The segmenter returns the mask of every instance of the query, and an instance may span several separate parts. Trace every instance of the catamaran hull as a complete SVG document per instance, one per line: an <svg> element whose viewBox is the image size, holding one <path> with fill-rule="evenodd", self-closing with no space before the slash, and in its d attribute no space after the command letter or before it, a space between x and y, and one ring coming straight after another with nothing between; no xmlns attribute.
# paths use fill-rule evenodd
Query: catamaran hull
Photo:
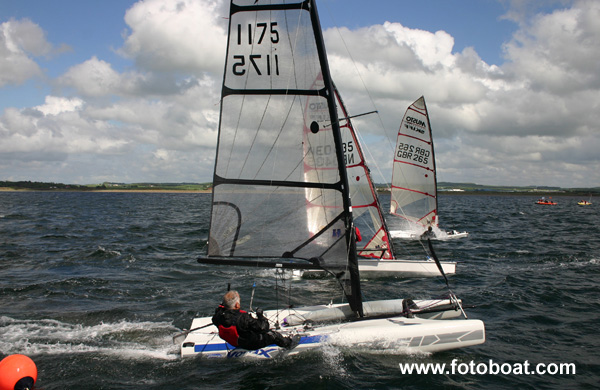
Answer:
<svg viewBox="0 0 600 390"><path fill-rule="evenodd" d="M406 277L433 277L440 276L440 272L435 262L431 260L418 261L408 260L367 260L359 259L359 270L361 276L370 277L383 277L387 276ZM456 274L456 262L441 262L445 275Z"/></svg>
<svg viewBox="0 0 600 390"><path fill-rule="evenodd" d="M285 325L288 317L293 324L296 317L314 317L315 312L323 311L326 315L345 312L348 305L336 305L332 306L317 306L280 312L266 310L265 315L271 319L286 317L281 321L284 325L279 330L284 336L301 335L300 344L291 350L284 349L274 345L253 351L236 348L220 339L210 317L197 318L192 321L192 329L201 328L188 334L181 346L181 357L198 356L209 358L246 358L265 359L285 355L290 355L327 346L333 346L343 348L358 348L375 352L384 350L388 353L437 352L481 344L485 342L485 330L483 322L479 320L455 320L431 318L449 318L459 316L461 312L455 309L428 312L409 318L403 315L332 324L298 325ZM442 307L449 302L445 301L415 301L419 307L426 307L433 311L436 305ZM392 302L396 305L403 300L379 302L380 307L373 307L375 311L386 307L386 302Z"/></svg>
<svg viewBox="0 0 600 390"><path fill-rule="evenodd" d="M361 277L369 278L388 277L399 277L403 278L416 277L435 277L440 276L440 272L437 266L433 260L389 260L367 259L359 259L359 270ZM297 270L300 277L308 277L325 276L326 272L315 270ZM442 267L446 275L456 274L456 262L441 262Z"/></svg>

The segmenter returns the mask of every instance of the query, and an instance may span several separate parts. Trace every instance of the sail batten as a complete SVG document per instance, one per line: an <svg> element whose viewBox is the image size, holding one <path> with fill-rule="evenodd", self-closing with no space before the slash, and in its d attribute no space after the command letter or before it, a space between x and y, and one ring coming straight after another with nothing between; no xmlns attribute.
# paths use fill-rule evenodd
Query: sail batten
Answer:
<svg viewBox="0 0 600 390"><path fill-rule="evenodd" d="M261 11L284 10L303 9L308 10L310 2L309 0L301 0L297 2L291 2L276 4L278 3L270 4L257 4L257 1L249 0L245 2L247 3L254 2L254 4L243 5L232 3L230 13L234 14L238 12L257 11ZM235 3L244 3L239 1Z"/></svg>
<svg viewBox="0 0 600 390"><path fill-rule="evenodd" d="M292 96L294 95L317 96L326 96L325 92L321 90L311 90L289 89L266 90L260 89L239 89L225 88L223 92L224 96L233 95L288 95Z"/></svg>
<svg viewBox="0 0 600 390"><path fill-rule="evenodd" d="M228 184L253 185L263 186L286 187L311 188L317 188L338 190L342 190L342 185L340 182L334 183L306 182L297 182L277 180L235 179L231 179L220 177L214 177L213 185Z"/></svg>

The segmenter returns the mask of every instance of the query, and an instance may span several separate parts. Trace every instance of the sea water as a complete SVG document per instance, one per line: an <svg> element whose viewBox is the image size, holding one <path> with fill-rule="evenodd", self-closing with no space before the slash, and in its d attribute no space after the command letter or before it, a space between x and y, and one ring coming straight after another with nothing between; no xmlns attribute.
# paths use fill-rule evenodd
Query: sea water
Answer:
<svg viewBox="0 0 600 390"><path fill-rule="evenodd" d="M600 338L597 331L600 320L600 237L598 205L577 207L578 197L556 197L557 206L538 206L530 196L440 195L441 226L471 233L467 239L434 243L439 259L458 261L457 274L449 278L452 290L468 305L467 315L485 321L487 341L483 345L436 354L412 354L399 350L325 346L318 350L272 361L217 361L195 358L181 359L171 337L189 326L194 316L210 316L229 284L240 291L246 309L256 282L253 306L267 308L340 301L340 293L333 279L276 278L269 270L199 265L195 257L205 253L210 211L210 194L35 192L1 192L0 203L0 358L19 353L32 357L39 370L37 389L160 389L231 388L258 389L322 388L333 389L374 388L540 389L597 388L600 381ZM401 363L439 363L464 369L493 364L509 366L572 363L576 373L549 375L506 373L402 374ZM363 280L364 299L427 298L443 295L447 289L441 278ZM425 253L419 242L395 242L397 254L415 257ZM381 197L384 208L389 206L389 197Z"/></svg>

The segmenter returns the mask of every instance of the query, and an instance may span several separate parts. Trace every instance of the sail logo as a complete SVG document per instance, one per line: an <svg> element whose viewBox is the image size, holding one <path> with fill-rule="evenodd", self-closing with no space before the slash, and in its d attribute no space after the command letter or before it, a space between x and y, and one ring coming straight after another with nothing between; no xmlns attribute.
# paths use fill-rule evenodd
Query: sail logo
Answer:
<svg viewBox="0 0 600 390"><path fill-rule="evenodd" d="M406 123L405 126L408 129L424 134L425 132L424 128L426 128L426 123L422 120L407 116L405 120Z"/></svg>
<svg viewBox="0 0 600 390"><path fill-rule="evenodd" d="M321 102L317 103L310 103L309 105L309 109L314 111L319 110L327 110L328 108L327 103L325 102Z"/></svg>
<svg viewBox="0 0 600 390"><path fill-rule="evenodd" d="M333 229L332 232L332 237L337 238L341 237L342 236L341 229Z"/></svg>
<svg viewBox="0 0 600 390"><path fill-rule="evenodd" d="M313 147L312 146L308 148L306 156L306 161L307 165L317 169L324 168L329 168L337 166L337 161L334 147L331 145L321 145Z"/></svg>

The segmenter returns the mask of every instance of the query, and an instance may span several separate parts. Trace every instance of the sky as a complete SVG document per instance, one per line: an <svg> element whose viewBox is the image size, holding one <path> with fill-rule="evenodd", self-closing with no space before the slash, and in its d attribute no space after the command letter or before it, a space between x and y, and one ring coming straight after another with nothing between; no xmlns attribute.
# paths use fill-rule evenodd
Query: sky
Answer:
<svg viewBox="0 0 600 390"><path fill-rule="evenodd" d="M397 128L407 107L422 95L426 99L434 138L438 181L465 182L492 185L583 187L600 187L600 0L430 0L424 1L386 0L320 0L318 6L332 75L351 115L375 110L379 113L355 119L375 183L389 182ZM106 0L101 2L74 0L0 1L0 180L23 180L84 184L108 182L208 182L212 180L218 125L219 100L225 54L228 2L224 0Z"/></svg>

